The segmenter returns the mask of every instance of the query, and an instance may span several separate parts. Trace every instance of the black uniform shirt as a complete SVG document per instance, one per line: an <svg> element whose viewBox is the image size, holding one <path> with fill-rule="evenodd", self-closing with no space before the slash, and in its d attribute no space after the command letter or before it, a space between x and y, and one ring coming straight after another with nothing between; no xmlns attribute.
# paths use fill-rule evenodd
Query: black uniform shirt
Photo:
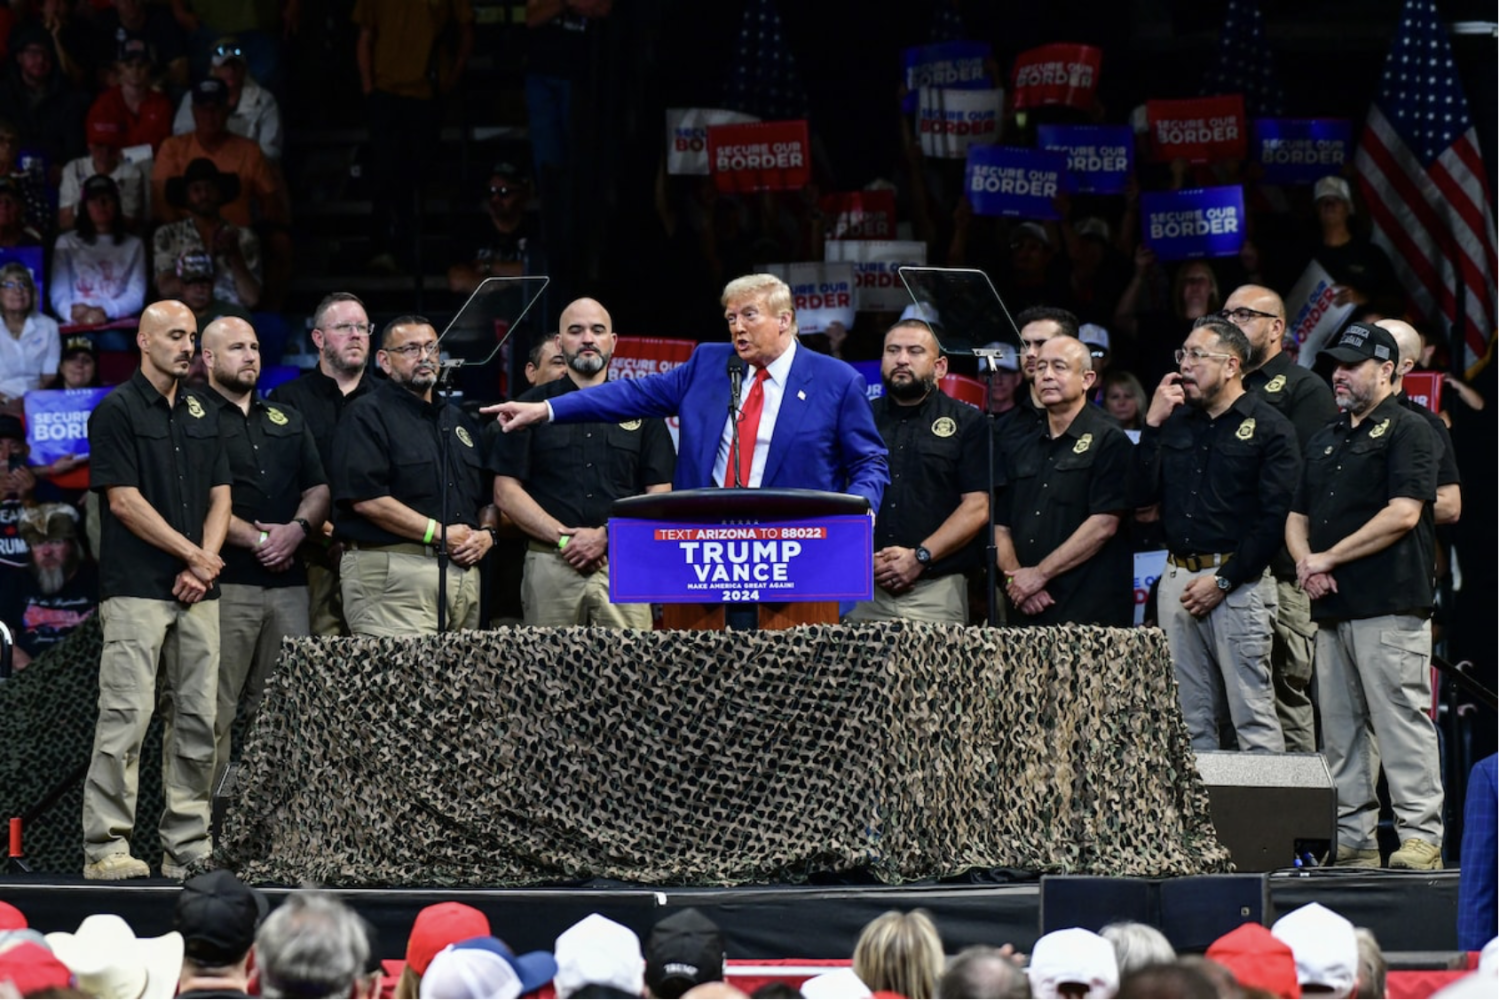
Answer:
<svg viewBox="0 0 1500 1000"><path fill-rule="evenodd" d="M493 466L498 474L520 480L528 494L546 513L568 527L600 527L607 523L611 506L616 499L643 494L647 486L672 483L676 456L665 422L657 417L614 423L541 424L494 438ZM579 388L568 375L532 388L520 396L518 401L531 402L556 398Z"/></svg>
<svg viewBox="0 0 1500 1000"><path fill-rule="evenodd" d="M1288 353L1280 352L1255 371L1245 374L1243 380L1246 390L1260 395L1292 423L1296 431L1299 447L1304 449L1311 436L1340 415L1329 384L1310 369L1297 364Z"/></svg>
<svg viewBox="0 0 1500 1000"><path fill-rule="evenodd" d="M1322 553L1363 526L1394 498L1405 497L1424 502L1418 525L1380 552L1340 565L1332 572L1339 591L1312 601L1312 618L1319 623L1405 613L1426 616L1432 611L1435 541L1432 508L1437 486L1437 443L1422 418L1406 409L1393 395L1384 400L1353 429L1348 413L1313 437L1305 454L1303 476L1291 509L1308 517L1309 549Z"/></svg>
<svg viewBox="0 0 1500 1000"><path fill-rule="evenodd" d="M110 487L134 487L167 524L195 544L201 545L212 488L231 484L228 459L219 437L219 408L199 392L180 385L171 406L138 368L131 378L100 401L89 420L91 489L100 496L101 530L100 599L125 596L170 601L175 578L186 566L173 556L131 532L112 512L106 498ZM218 597L217 583L207 593L208 600Z"/></svg>
<svg viewBox="0 0 1500 1000"><path fill-rule="evenodd" d="M1246 391L1217 420L1195 405L1178 406L1160 428L1144 427L1136 450L1137 482L1145 488L1140 505L1161 501L1161 520L1169 550L1178 556L1233 553L1233 557L1216 572L1233 586L1258 580L1275 554L1283 547L1286 518L1300 473L1300 454L1293 425L1265 400Z"/></svg>
<svg viewBox="0 0 1500 1000"><path fill-rule="evenodd" d="M1129 507L1128 482L1134 445L1113 420L1098 407L1086 404L1064 434L1051 440L1046 422L1036 425L1036 434L1008 434L1004 442L1006 485L997 502L997 523L1008 528L1021 566L1035 566L1068 539L1092 515L1124 512ZM1117 531L1091 559L1049 581L1045 588L1055 603L1039 615L1022 617L1026 624L1048 625L1070 623L1129 627L1133 619L1132 557L1127 531Z"/></svg>
<svg viewBox="0 0 1500 1000"><path fill-rule="evenodd" d="M350 405L337 426L331 479L336 537L374 545L409 543L418 540L391 533L353 512L355 502L389 496L420 514L443 523L444 483L447 491L447 523L477 527L479 510L492 502L491 479L480 446L478 428L455 406L435 406L395 382L386 382ZM446 436L448 474L440 473L441 437Z"/></svg>
<svg viewBox="0 0 1500 1000"><path fill-rule="evenodd" d="M207 394L219 402L221 435L231 468L233 515L247 522L289 523L296 514L303 492L327 482L312 434L301 414L291 407L282 408L252 397L248 415L217 391ZM223 583L263 587L301 586L306 584L306 571L299 559L286 572L274 572L261 565L252 550L227 544L222 553L226 564L221 577Z"/></svg>
<svg viewBox="0 0 1500 1000"><path fill-rule="evenodd" d="M358 384L347 396L343 394L336 380L316 367L310 371L275 388L268 394L268 401L293 407L301 413L313 435L324 470L332 469L332 453L334 437L339 420L346 409L353 401L369 393L379 382L368 370L363 374Z"/></svg>
<svg viewBox="0 0 1500 1000"><path fill-rule="evenodd" d="M915 548L941 526L958 507L964 494L989 492L984 459L986 443L984 419L979 411L934 389L919 405L901 405L888 394L872 403L875 423L887 448L891 482L884 492L874 531L875 550L891 546ZM967 570L977 563L978 551L972 544L930 565L926 575L934 577Z"/></svg>

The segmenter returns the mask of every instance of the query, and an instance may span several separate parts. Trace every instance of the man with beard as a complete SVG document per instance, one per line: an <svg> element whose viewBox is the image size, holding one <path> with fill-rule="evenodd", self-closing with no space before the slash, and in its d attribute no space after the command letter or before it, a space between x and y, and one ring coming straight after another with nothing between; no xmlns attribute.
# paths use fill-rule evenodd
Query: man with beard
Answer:
<svg viewBox="0 0 1500 1000"><path fill-rule="evenodd" d="M1035 379L1033 391L1044 409L1042 419L1026 428L1015 422L1001 443L1005 485L997 499L996 560L1004 575L1009 623L1033 625L1084 624L1129 627L1133 617L1132 560L1128 536L1119 530L1121 515L1129 505L1128 480L1133 446L1127 436L1103 410L1086 402L1095 378L1089 348L1073 336L1057 335L1045 339L1034 362Z"/></svg>
<svg viewBox="0 0 1500 1000"><path fill-rule="evenodd" d="M873 403L875 423L887 448L891 483L884 492L874 531L874 598L857 604L846 617L851 621L911 620L962 625L968 620L964 573L975 566L979 551L971 544L988 520L988 484L982 459L986 444L983 417L972 407L954 401L937 389L937 381L947 374L947 359L929 325L916 319L900 321L886 333L881 368L886 395Z"/></svg>
<svg viewBox="0 0 1500 1000"><path fill-rule="evenodd" d="M138 372L99 403L90 417L91 487L101 498L100 611L103 627L98 722L83 801L85 878L113 880L147 877L151 868L130 853L142 743L158 702L166 713L163 770L165 807L159 823L164 877L189 878L209 863L212 846L209 833L214 721L220 653L217 579L224 564L219 555L231 516L230 468L219 435L218 406L180 383L191 365L196 328L192 313L180 302L161 300L143 310L137 336L142 358Z"/></svg>
<svg viewBox="0 0 1500 1000"><path fill-rule="evenodd" d="M20 534L30 549L29 572L10 581L0 599L0 618L10 630L14 641L12 665L17 671L60 642L95 612L99 602L97 568L83 559L77 539L78 513L69 504L51 503L28 508L20 517Z"/></svg>
<svg viewBox="0 0 1500 1000"><path fill-rule="evenodd" d="M607 568L607 519L612 502L623 497L670 490L675 457L665 424L659 417L611 423L540 424L525 432L494 437L495 504L530 537L522 584L523 615L526 625L589 625L626 629L651 629L650 605L610 603ZM518 401L541 402L605 382L616 339L609 314L597 301L585 298L570 303L560 315L557 339L567 364L566 376L530 389Z"/></svg>
<svg viewBox="0 0 1500 1000"><path fill-rule="evenodd" d="M350 292L335 292L326 296L314 310L310 337L319 354L316 368L273 389L268 400L294 408L302 414L312 431L324 471L332 470L334 435L347 407L372 389L373 379L366 376L372 328L362 301ZM349 635L337 576L342 547L332 534L332 522L314 523L313 534L299 552L306 568L310 605L310 625L314 635Z"/></svg>
<svg viewBox="0 0 1500 1000"><path fill-rule="evenodd" d="M213 398L218 402L221 436L232 474L232 510L221 578L220 620L221 658L215 726L215 785L224 774L231 757L231 728L238 713L253 718L278 655L282 638L309 634L309 604L305 572L296 554L329 511L329 491L316 445L302 413L261 401L255 391L262 368L258 339L249 322L227 317L210 324L203 332L202 353Z"/></svg>
<svg viewBox="0 0 1500 1000"><path fill-rule="evenodd" d="M1262 397L1293 424L1300 449L1305 450L1312 435L1337 417L1338 411L1329 385L1309 368L1298 365L1283 349L1286 326L1285 306L1280 296L1266 287L1247 285L1235 289L1218 315L1236 325L1249 340L1251 354L1242 380L1246 390ZM1283 545L1272 559L1271 568L1276 580L1277 608L1272 627L1271 673L1277 711L1287 751L1312 752L1316 750L1314 709L1309 690L1313 671L1313 641L1316 634L1306 593L1297 585L1295 565Z"/></svg>
<svg viewBox="0 0 1500 1000"><path fill-rule="evenodd" d="M1390 868L1425 870L1442 868L1443 800L1436 732L1428 714L1431 704L1430 666L1435 542L1433 518L1439 447L1424 419L1401 405L1394 388L1400 350L1389 330L1356 322L1346 328L1335 347L1320 354L1334 361L1333 390L1343 416L1312 437L1286 529L1286 542L1319 628L1315 654L1324 751L1336 786L1339 817L1335 865L1379 867L1377 777L1383 765L1401 847L1387 860Z"/></svg>
<svg viewBox="0 0 1500 1000"><path fill-rule="evenodd" d="M345 613L352 634L388 637L433 634L438 630L438 556L445 547L448 558L445 617L448 628L477 628L480 622L480 576L477 565L493 546L498 516L490 504L492 477L477 441L478 427L456 406L433 402L439 363L437 333L427 318L408 314L392 320L383 330L377 362L390 379L349 406L334 435L332 470L335 535L345 543L339 571Z"/></svg>
<svg viewBox="0 0 1500 1000"><path fill-rule="evenodd" d="M1277 605L1276 581L1266 570L1280 547L1301 461L1294 427L1270 403L1243 388L1242 371L1252 352L1248 338L1236 325L1218 317L1202 317L1176 355L1181 371L1165 376L1155 391L1135 455L1139 505L1161 503L1161 521L1169 552L1158 594L1158 619L1171 647L1184 719L1196 750L1220 750L1220 716L1226 707L1239 750L1280 751L1285 749L1271 682L1271 633Z"/></svg>

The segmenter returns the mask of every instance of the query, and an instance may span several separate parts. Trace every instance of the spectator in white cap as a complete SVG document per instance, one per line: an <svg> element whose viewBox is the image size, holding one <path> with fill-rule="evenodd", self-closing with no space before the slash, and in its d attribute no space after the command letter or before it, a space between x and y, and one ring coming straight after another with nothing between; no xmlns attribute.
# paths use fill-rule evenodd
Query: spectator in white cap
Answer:
<svg viewBox="0 0 1500 1000"><path fill-rule="evenodd" d="M1400 315L1404 310L1399 284L1390 261L1383 250L1366 238L1355 234L1349 221L1356 215L1350 186L1344 178L1329 175L1317 180L1313 193L1320 230L1320 241L1313 254L1333 280L1337 288L1336 304L1374 305L1384 315Z"/></svg>
<svg viewBox="0 0 1500 1000"><path fill-rule="evenodd" d="M639 998L643 994L645 961L638 936L628 928L595 912L566 930L556 939L554 951L557 969L553 980L558 1000L567 1000L587 986L606 986Z"/></svg>
<svg viewBox="0 0 1500 1000"><path fill-rule="evenodd" d="M538 989L552 979L558 969L550 953L539 951L517 956L499 938L481 937L450 944L436 955L422 978L419 995L420 999L443 998L462 1000L469 998L494 998L512 1000Z"/></svg>
<svg viewBox="0 0 1500 1000"><path fill-rule="evenodd" d="M1094 371L1101 381L1112 359L1110 332L1105 328L1095 323L1085 323L1080 325L1078 337L1085 344L1089 346L1092 366Z"/></svg>
<svg viewBox="0 0 1500 1000"><path fill-rule="evenodd" d="M1296 963L1298 980L1304 994L1341 998L1353 995L1358 981L1359 949L1354 926L1348 920L1318 903L1310 903L1276 920L1272 927L1272 934L1291 948Z"/></svg>
<svg viewBox="0 0 1500 1000"><path fill-rule="evenodd" d="M1101 935L1076 927L1048 933L1036 942L1027 971L1033 996L1042 1000L1054 1000L1058 998L1104 998L1113 996L1119 981L1118 967L1114 946Z"/></svg>

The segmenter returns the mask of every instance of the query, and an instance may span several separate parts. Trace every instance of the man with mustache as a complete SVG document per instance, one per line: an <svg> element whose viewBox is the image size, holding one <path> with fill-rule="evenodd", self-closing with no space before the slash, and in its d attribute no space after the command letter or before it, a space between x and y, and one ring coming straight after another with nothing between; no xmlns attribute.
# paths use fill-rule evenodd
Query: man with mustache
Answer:
<svg viewBox="0 0 1500 1000"><path fill-rule="evenodd" d="M167 713L163 754L164 811L159 822L164 877L186 879L211 864L210 802L220 645L217 579L225 564L220 556L231 514L231 475L220 437L219 408L205 396L180 384L191 366L196 325L192 312L180 301L151 303L142 313L137 335L142 364L132 377L100 402L90 417L91 487L101 499L100 612L103 628L98 722L83 802L85 878L111 880L148 877L151 867L131 854L141 747L157 704ZM156 691L159 676L167 690Z"/></svg>
<svg viewBox="0 0 1500 1000"><path fill-rule="evenodd" d="M902 320L886 333L881 365L885 396L874 403L875 421L888 450L891 484L884 492L875 527L874 575L877 586L872 600L858 602L846 617L851 621L911 620L964 625L969 617L964 572L977 564L979 551L971 544L988 520L989 485L982 457L986 443L983 418L975 408L952 400L937 387L949 364L929 324L919 320Z"/></svg>
<svg viewBox="0 0 1500 1000"><path fill-rule="evenodd" d="M498 515L490 504L492 472L480 446L478 428L458 407L433 401L440 363L437 332L425 317L404 314L385 325L376 359L389 381L348 405L334 435L332 477L335 533L346 545L338 568L345 615L352 634L390 637L431 634L437 632L439 579L436 558L444 545L448 557L445 617L448 628L477 628L480 623L480 575L477 565L494 545ZM446 469L438 464L446 453Z"/></svg>
<svg viewBox="0 0 1500 1000"><path fill-rule="evenodd" d="M1332 381L1342 416L1311 438L1286 529L1286 542L1319 628L1315 650L1323 745L1338 796L1337 865L1379 868L1377 777L1383 765L1401 847L1386 861L1390 868L1425 870L1442 868L1443 797L1436 732L1427 713L1431 705L1430 665L1435 539L1433 506L1437 494L1439 445L1423 418L1402 405L1395 391L1401 356L1394 336L1381 327L1354 322L1345 329L1336 346L1319 354L1336 363Z"/></svg>
<svg viewBox="0 0 1500 1000"><path fill-rule="evenodd" d="M329 511L329 489L312 433L298 410L263 402L255 391L262 368L257 334L248 322L229 316L210 323L203 332L202 349L212 399L217 403L223 444L230 464L232 506L219 605L221 656L215 723L215 786L223 776L231 757L231 728L238 712L252 718L277 659L282 638L310 634L307 573L295 553Z"/></svg>
<svg viewBox="0 0 1500 1000"><path fill-rule="evenodd" d="M1220 750L1220 717L1226 707L1239 750L1280 752L1285 749L1271 678L1271 642L1277 604L1276 580L1266 570L1280 547L1301 461L1294 426L1263 398L1245 390L1242 373L1253 352L1244 331L1226 319L1202 316L1177 354L1180 372L1165 376L1154 394L1135 455L1140 506L1161 503L1161 521L1170 554L1158 591L1158 618L1171 647L1183 717L1196 750Z"/></svg>
<svg viewBox="0 0 1500 1000"><path fill-rule="evenodd" d="M610 604L607 567L607 519L612 502L623 497L670 490L676 457L663 419L650 418L611 423L541 424L522 433L494 436L495 504L529 536L521 593L524 622L529 625L591 625L614 628L651 629L649 604ZM533 387L519 398L523 402L541 402L605 383L616 340L609 314L595 299L583 298L570 303L561 313L556 341L566 362L566 376Z"/></svg>

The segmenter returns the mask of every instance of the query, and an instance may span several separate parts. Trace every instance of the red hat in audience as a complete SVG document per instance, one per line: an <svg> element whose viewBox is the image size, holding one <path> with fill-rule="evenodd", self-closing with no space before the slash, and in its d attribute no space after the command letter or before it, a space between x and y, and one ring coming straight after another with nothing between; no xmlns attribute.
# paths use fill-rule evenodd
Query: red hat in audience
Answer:
<svg viewBox="0 0 1500 1000"><path fill-rule="evenodd" d="M88 145L103 145L115 148L122 147L124 138L124 129L119 121L104 114L91 112L86 122L86 134Z"/></svg>
<svg viewBox="0 0 1500 1000"><path fill-rule="evenodd" d="M15 986L18 995L27 996L49 989L62 989L71 988L73 984L72 972L50 950L38 944L27 942L0 953L0 983L9 982Z"/></svg>
<svg viewBox="0 0 1500 1000"><path fill-rule="evenodd" d="M405 962L419 975L424 975L433 958L448 945L478 937L490 937L491 930L488 918L476 908L457 902L444 902L424 908L416 918L409 938Z"/></svg>
<svg viewBox="0 0 1500 1000"><path fill-rule="evenodd" d="M1246 923L1216 940L1207 950L1205 956L1231 971L1241 986L1263 989L1283 998L1298 998L1302 996L1292 949L1259 923Z"/></svg>
<svg viewBox="0 0 1500 1000"><path fill-rule="evenodd" d="M0 901L0 930L13 930L24 929L29 926L26 918L22 912L10 903Z"/></svg>

